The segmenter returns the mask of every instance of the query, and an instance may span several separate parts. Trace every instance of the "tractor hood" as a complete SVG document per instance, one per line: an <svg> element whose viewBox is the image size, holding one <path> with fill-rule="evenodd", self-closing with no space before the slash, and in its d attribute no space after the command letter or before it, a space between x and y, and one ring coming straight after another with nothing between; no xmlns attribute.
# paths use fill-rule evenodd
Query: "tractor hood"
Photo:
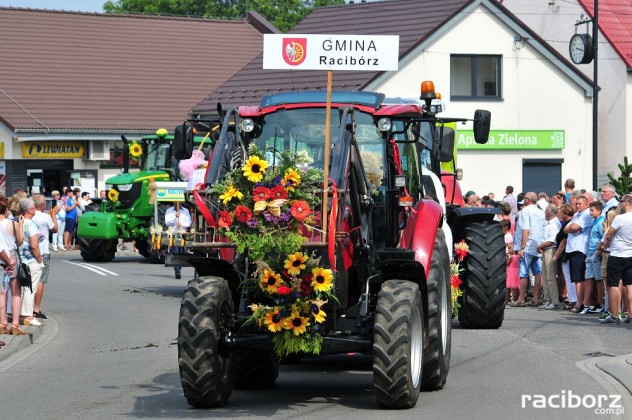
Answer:
<svg viewBox="0 0 632 420"><path fill-rule="evenodd" d="M156 181L169 181L169 174L165 172L161 171L143 171L139 172L123 173L110 178L106 180L106 184L115 185L129 184L137 182L142 182L148 180L152 178Z"/></svg>

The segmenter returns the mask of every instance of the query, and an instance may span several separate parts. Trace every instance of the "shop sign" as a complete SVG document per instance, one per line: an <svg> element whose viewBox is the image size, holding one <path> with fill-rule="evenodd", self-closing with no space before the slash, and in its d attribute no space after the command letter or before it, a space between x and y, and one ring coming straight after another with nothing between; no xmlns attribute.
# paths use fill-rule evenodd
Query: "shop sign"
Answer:
<svg viewBox="0 0 632 420"><path fill-rule="evenodd" d="M187 182L156 182L156 197L158 202L184 202L184 193L187 186Z"/></svg>
<svg viewBox="0 0 632 420"><path fill-rule="evenodd" d="M489 141L485 144L479 144L475 142L472 132L460 131L456 133L457 141L457 148L460 150L562 150L565 146L565 130L490 130Z"/></svg>
<svg viewBox="0 0 632 420"><path fill-rule="evenodd" d="M366 71L398 71L399 36L393 35L335 35L313 34L264 34L263 69L306 70L343 70Z"/></svg>
<svg viewBox="0 0 632 420"><path fill-rule="evenodd" d="M79 158L84 157L85 151L83 142L67 141L45 141L41 142L22 142L22 156L25 158L42 158L46 159L55 158Z"/></svg>

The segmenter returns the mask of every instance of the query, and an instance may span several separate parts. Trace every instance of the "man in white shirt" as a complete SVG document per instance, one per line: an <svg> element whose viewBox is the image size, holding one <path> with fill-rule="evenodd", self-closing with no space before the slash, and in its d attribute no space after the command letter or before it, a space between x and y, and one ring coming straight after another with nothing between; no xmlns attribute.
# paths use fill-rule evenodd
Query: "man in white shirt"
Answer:
<svg viewBox="0 0 632 420"><path fill-rule="evenodd" d="M50 269L50 254L49 233L54 233L58 231L57 214L61 208L62 204L57 204L48 212L45 211L46 203L45 197L41 194L34 194L33 199L36 210L32 220L39 227L39 245L44 265L36 293L35 293L33 313L36 318L46 319L46 315L41 312L40 306L44 291L45 283L47 283Z"/></svg>
<svg viewBox="0 0 632 420"><path fill-rule="evenodd" d="M627 307L629 311L632 306L632 195L626 194L621 199L620 205L621 209L624 213L616 216L605 235L605 247L610 246L610 255L607 262L607 284L610 316L599 321L603 323L613 323L618 324L622 319L626 322L630 322L630 314L622 318L620 314L621 302L621 295L619 289L619 283L622 282L627 291Z"/></svg>
<svg viewBox="0 0 632 420"><path fill-rule="evenodd" d="M166 226L171 227L174 232L176 232L190 227L192 223L191 217L189 212L187 208L180 206L179 201L174 204L175 205L168 208L165 214L165 222ZM181 265L174 265L175 278L180 280L181 276Z"/></svg>
<svg viewBox="0 0 632 420"><path fill-rule="evenodd" d="M518 301L514 302L513 306L539 306L541 303L541 271L542 267L540 255L537 249L538 245L542 242L544 230L544 215L536 205L537 199L537 195L533 192L527 192L524 197L523 202L524 206L517 221L514 236L514 252L518 254L519 262L520 291ZM533 290L533 300L527 304L525 302L529 284L529 270L533 273L535 280Z"/></svg>
<svg viewBox="0 0 632 420"><path fill-rule="evenodd" d="M602 214L605 216L610 209L616 209L619 203L616 198L615 193L616 195L615 187L610 184L606 184L602 186L601 193L601 197L604 203Z"/></svg>
<svg viewBox="0 0 632 420"><path fill-rule="evenodd" d="M556 236L561 228L561 223L557 216L558 210L557 206L553 204L549 204L545 210L545 216L546 222L542 241L538 246L538 252L543 254L542 261L542 281L544 293L544 298L546 302L541 306L545 309L557 309L560 305L557 281L557 262L552 259L555 254L557 249Z"/></svg>
<svg viewBox="0 0 632 420"><path fill-rule="evenodd" d="M564 232L568 234L566 246L566 250L571 278L576 287L577 301L576 306L570 311L574 313L579 313L583 310L584 294L584 288L586 265L586 255L588 247L588 243L594 219L590 216L588 199L584 196L577 196L574 203L576 212L570 222L564 228Z"/></svg>

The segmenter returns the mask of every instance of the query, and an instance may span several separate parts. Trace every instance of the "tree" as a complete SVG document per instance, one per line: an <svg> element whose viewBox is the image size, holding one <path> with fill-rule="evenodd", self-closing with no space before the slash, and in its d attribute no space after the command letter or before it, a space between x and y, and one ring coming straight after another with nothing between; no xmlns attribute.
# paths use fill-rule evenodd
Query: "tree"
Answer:
<svg viewBox="0 0 632 420"><path fill-rule="evenodd" d="M248 10L253 10L259 13L267 19L281 31L286 32L297 24L315 8L329 5L344 4L345 0L207 0L203 1L193 0L119 0L115 1L109 0L103 6L104 11L108 13L134 13L157 14L199 16L210 18L237 18L243 16Z"/></svg>
<svg viewBox="0 0 632 420"><path fill-rule="evenodd" d="M632 192L632 181L630 177L632 173L632 165L629 165L627 156L624 156L624 164L617 164L622 174L618 178L614 178L614 176L609 173L607 174L611 184L615 187L616 191L619 196L622 196L631 192Z"/></svg>

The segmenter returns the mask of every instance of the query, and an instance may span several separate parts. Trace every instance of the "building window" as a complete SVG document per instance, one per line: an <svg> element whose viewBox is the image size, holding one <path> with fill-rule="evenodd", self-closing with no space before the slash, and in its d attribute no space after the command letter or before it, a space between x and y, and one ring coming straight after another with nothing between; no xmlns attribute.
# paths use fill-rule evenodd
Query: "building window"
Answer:
<svg viewBox="0 0 632 420"><path fill-rule="evenodd" d="M501 56L491 55L450 55L451 100L497 100L501 99Z"/></svg>
<svg viewBox="0 0 632 420"><path fill-rule="evenodd" d="M124 143L121 141L117 141L113 142L110 142L109 155L109 159L105 160L100 163L100 168L122 168L123 162L123 153ZM130 160L129 165L130 168L139 168L139 160L134 158L130 156Z"/></svg>

